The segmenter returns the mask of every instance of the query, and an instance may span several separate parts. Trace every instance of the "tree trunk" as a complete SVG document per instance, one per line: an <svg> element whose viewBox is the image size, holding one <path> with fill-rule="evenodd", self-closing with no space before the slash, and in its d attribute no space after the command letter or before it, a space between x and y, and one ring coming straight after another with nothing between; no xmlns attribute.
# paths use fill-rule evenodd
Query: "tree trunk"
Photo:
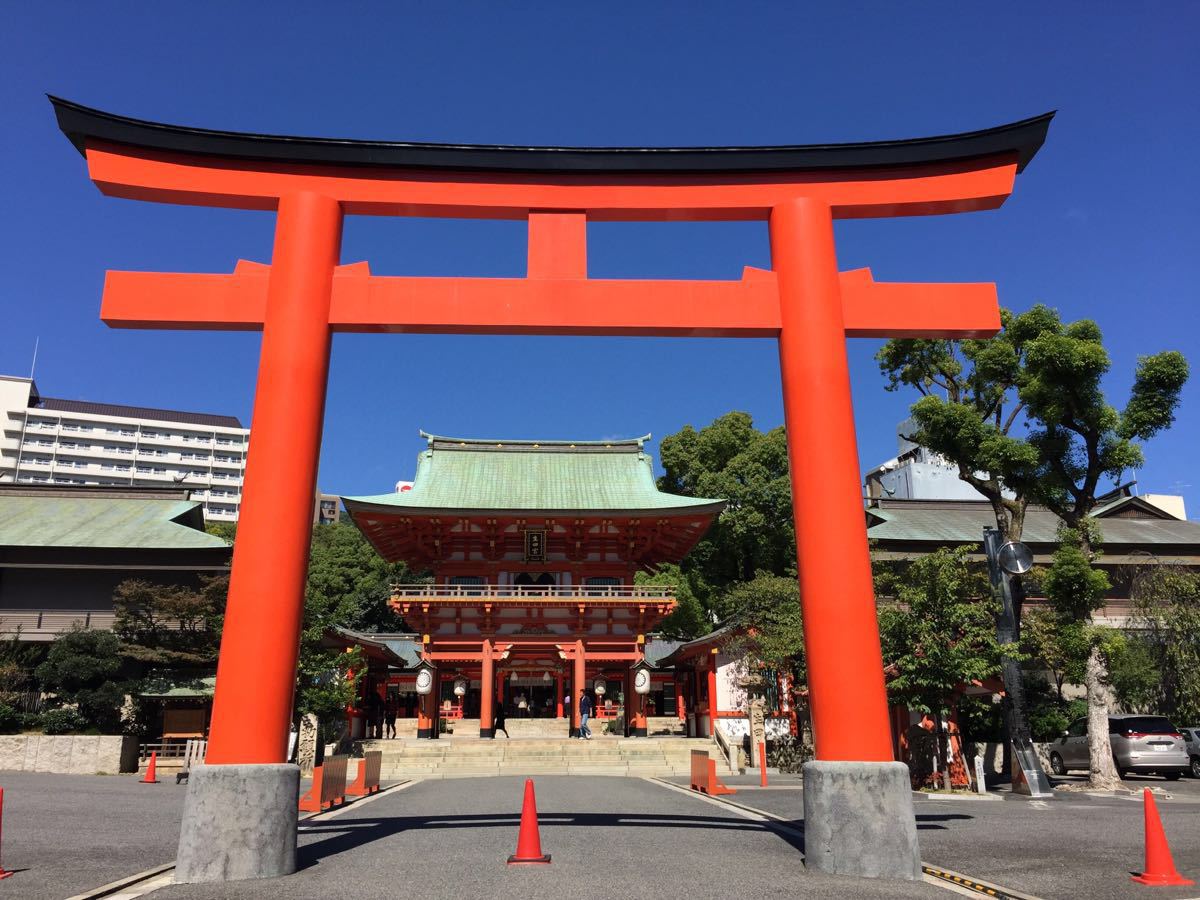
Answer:
<svg viewBox="0 0 1200 900"><path fill-rule="evenodd" d="M1114 762L1109 734L1108 715L1112 700L1112 693L1108 682L1106 661L1098 647L1093 647L1090 652L1086 667L1085 681L1088 706L1089 786L1096 790L1112 790L1120 787L1121 781Z"/></svg>
<svg viewBox="0 0 1200 900"><path fill-rule="evenodd" d="M952 783L947 751L947 737L946 732L943 728L943 720L940 713L935 713L934 718L936 736L935 734L938 770L942 777L943 788L948 791L952 790Z"/></svg>

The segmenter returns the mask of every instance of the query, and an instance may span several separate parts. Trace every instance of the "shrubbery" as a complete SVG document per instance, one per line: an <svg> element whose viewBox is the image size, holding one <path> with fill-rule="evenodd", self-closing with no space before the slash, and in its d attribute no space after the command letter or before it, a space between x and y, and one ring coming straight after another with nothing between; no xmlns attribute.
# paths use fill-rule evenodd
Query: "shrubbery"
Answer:
<svg viewBox="0 0 1200 900"><path fill-rule="evenodd" d="M50 735L61 735L79 733L88 729L89 723L76 709L63 707L44 711L40 717L40 723L45 734Z"/></svg>

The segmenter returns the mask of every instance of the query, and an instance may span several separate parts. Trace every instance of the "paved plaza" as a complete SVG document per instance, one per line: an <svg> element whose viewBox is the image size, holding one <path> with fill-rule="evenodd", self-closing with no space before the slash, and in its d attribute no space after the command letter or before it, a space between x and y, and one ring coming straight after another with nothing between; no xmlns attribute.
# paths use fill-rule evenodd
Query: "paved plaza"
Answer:
<svg viewBox="0 0 1200 900"><path fill-rule="evenodd" d="M140 784L135 776L92 776L10 772L0 773L0 785L4 790L3 829L0 859L6 869L17 871L13 877L0 881L0 898L20 898L24 900L61 900L121 878L174 860L186 786L176 786L173 778L153 785Z"/></svg>
<svg viewBox="0 0 1200 900"><path fill-rule="evenodd" d="M737 895L879 898L950 897L946 887L833 878L803 868L803 794L795 776L774 776L765 790L749 775L728 779L739 791L724 804L645 778L539 776L536 780L543 849L554 857L550 867L510 868L503 863L516 846L523 777L464 778L408 783L301 824L298 873L269 883L272 900L391 897L419 881L421 894L434 898L611 896L722 897ZM1142 804L1136 792L1120 796L1062 795L1050 803L1016 799L920 799L915 802L923 860L1045 900L1152 896L1171 899L1200 897L1200 888L1143 888L1127 880L1142 864ZM0 882L0 899L61 900L173 860L185 788L167 782L144 786L131 776L67 776L4 772L0 784L5 790L3 864L18 874ZM1154 787L1176 862L1185 875L1200 876L1200 781L1127 780L1127 788ZM266 882L245 882L225 885L165 886L150 895L159 900L263 897Z"/></svg>

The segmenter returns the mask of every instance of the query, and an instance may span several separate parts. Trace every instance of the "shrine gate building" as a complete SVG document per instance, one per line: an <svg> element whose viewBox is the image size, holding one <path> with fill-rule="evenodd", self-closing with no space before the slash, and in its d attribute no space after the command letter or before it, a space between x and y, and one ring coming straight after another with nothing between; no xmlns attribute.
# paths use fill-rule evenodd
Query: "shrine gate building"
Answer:
<svg viewBox="0 0 1200 900"><path fill-rule="evenodd" d="M418 737L437 737L443 682L452 682L469 718L480 718L480 737L494 737L495 702L504 700L504 678L520 679L532 688L520 694L528 708L552 703L556 716L570 715L570 734L579 732L579 691L603 693L614 680L624 695L628 735L647 735L645 697L650 687L645 655L646 637L676 605L672 587L634 584L636 573L683 560L724 506L724 501L671 495L657 490L644 438L608 441L506 441L449 438L423 434L429 444L419 457L412 489L384 495L342 498L352 519L382 557L433 573L433 583L396 585L390 604L420 635L420 656L434 687L420 699ZM540 678L546 687L532 690Z"/></svg>

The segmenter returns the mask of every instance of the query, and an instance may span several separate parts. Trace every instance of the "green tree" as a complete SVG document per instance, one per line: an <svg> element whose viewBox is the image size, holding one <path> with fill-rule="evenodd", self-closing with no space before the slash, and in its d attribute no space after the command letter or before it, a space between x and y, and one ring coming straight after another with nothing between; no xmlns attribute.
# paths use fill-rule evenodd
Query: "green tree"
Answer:
<svg viewBox="0 0 1200 900"><path fill-rule="evenodd" d="M750 582L761 571L782 576L796 569L795 542L785 433L781 426L764 433L755 428L750 414L732 411L697 431L690 425L661 441L660 454L664 472L658 483L661 490L682 495L727 499L727 507L682 564L682 572L689 577L692 590L706 609L710 609L717 594L735 582Z"/></svg>
<svg viewBox="0 0 1200 900"><path fill-rule="evenodd" d="M318 604L320 611L314 610L312 617L363 631L394 631L402 627L402 621L388 605L393 583L411 579L407 566L403 562L390 563L381 558L352 523L340 522L314 528L312 540L306 592L306 605Z"/></svg>
<svg viewBox="0 0 1200 900"><path fill-rule="evenodd" d="M1088 653L1088 642L1085 630L1077 621L1063 620L1053 608L1040 607L1027 611L1022 625L1021 648L1029 658L1040 663L1050 673L1058 700L1065 701L1063 690L1064 684L1077 684L1082 682Z"/></svg>
<svg viewBox="0 0 1200 900"><path fill-rule="evenodd" d="M744 657L750 675L758 674L761 692L769 707L779 707L781 678L786 682L788 707L796 712L801 746L811 742L807 709L807 671L803 627L798 584L795 577L759 572L751 581L736 583L723 592L717 604L726 625L733 626L723 649L727 654Z"/></svg>
<svg viewBox="0 0 1200 900"><path fill-rule="evenodd" d="M120 641L120 652L129 658L148 665L170 668L208 666L216 661L228 588L228 575L202 576L197 585L167 584L140 579L128 579L118 584L113 597L115 616L113 631Z"/></svg>
<svg viewBox="0 0 1200 900"><path fill-rule="evenodd" d="M297 718L307 714L314 714L326 729L344 718L345 709L354 702L357 680L362 675L363 662L360 651L348 652L323 646L325 634L336 628L376 631L392 631L401 627L402 621L388 606L392 582L404 580L408 570L403 563L387 563L378 556L358 530L351 523L335 523L314 529L304 601L305 605L300 644L295 712Z"/></svg>
<svg viewBox="0 0 1200 900"><path fill-rule="evenodd" d="M677 603L676 608L659 624L659 630L667 637L686 641L700 636L712 630L713 622L692 589L690 580L677 564L664 564L653 573L640 571L635 574L635 585L674 586Z"/></svg>
<svg viewBox="0 0 1200 900"><path fill-rule="evenodd" d="M787 674L792 684L799 687L807 684L803 627L798 586L795 578L760 572L752 580L735 584L722 594L719 605L724 613L723 624L732 625L742 636L739 640L753 663L761 665L775 672Z"/></svg>
<svg viewBox="0 0 1200 900"><path fill-rule="evenodd" d="M117 733L120 725L120 712L125 692L119 680L121 665L118 638L110 632L76 629L62 635L54 641L46 658L36 669L36 675L44 690L53 694L55 706L75 706L85 726L110 734Z"/></svg>
<svg viewBox="0 0 1200 900"><path fill-rule="evenodd" d="M1152 709L1171 718L1178 725L1185 726L1200 723L1200 574L1183 567L1164 564L1153 564L1143 568L1132 580L1133 624L1141 647L1152 661L1157 678L1152 687ZM1141 687L1148 676L1143 676Z"/></svg>
<svg viewBox="0 0 1200 900"><path fill-rule="evenodd" d="M993 617L995 605L985 573L967 563L968 548L940 549L895 572L887 588L897 601L880 609L880 627L885 659L895 664L897 674L888 682L889 697L911 708L933 714L937 728L938 765L949 787L946 743L941 720L949 713L953 695L962 685L996 675L1000 668L1001 645L997 642Z"/></svg>
<svg viewBox="0 0 1200 900"><path fill-rule="evenodd" d="M960 478L974 487L991 502L999 529L1007 540L1019 540L1029 502L1038 502L1050 508L1067 525L1086 561L1095 554L1087 521L1096 506L1100 484L1142 464L1140 443L1171 425L1189 369L1181 353L1170 351L1138 359L1131 396L1121 413L1107 403L1100 383L1111 367L1098 326L1087 319L1064 325L1056 311L1040 304L1018 315L1002 310L1003 333L988 341L891 340L876 355L890 388L912 387L924 396L911 408L916 428L912 439L957 464ZM1094 631L1085 674L1090 716L1091 783L1101 789L1116 784L1106 721L1109 700L1102 632ZM1006 688L1012 703L1012 736L1029 736L1017 667L1005 667ZM1092 616L1083 592L1066 601L1088 625ZM1063 566L1075 565L1064 557Z"/></svg>

